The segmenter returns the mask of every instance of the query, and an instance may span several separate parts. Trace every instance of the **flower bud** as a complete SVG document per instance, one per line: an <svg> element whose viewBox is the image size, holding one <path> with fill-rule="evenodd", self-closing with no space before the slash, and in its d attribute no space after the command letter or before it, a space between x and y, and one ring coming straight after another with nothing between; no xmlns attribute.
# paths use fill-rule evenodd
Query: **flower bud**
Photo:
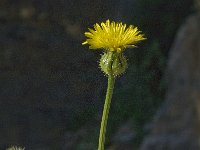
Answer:
<svg viewBox="0 0 200 150"><path fill-rule="evenodd" d="M99 65L102 71L107 75L113 74L111 75L116 76L123 74L127 68L127 61L124 55L122 54L124 53L112 52L108 51L106 52L102 55L100 60Z"/></svg>

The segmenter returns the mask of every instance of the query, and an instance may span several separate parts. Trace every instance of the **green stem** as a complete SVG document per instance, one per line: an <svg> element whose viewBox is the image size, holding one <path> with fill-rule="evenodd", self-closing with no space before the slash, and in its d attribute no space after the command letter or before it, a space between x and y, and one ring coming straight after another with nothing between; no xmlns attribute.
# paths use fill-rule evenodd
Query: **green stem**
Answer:
<svg viewBox="0 0 200 150"><path fill-rule="evenodd" d="M108 83L106 96L105 101L103 113L102 117L101 126L99 138L99 143L98 150L104 150L104 145L105 139L106 129L107 123L109 112L112 96L114 87L115 77L111 74L109 74L108 77Z"/></svg>

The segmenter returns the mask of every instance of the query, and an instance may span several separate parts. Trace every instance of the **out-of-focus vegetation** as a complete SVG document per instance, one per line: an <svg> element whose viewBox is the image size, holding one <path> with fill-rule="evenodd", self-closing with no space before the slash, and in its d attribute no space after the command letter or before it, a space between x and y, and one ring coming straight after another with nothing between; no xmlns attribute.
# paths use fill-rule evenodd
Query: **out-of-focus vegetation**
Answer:
<svg viewBox="0 0 200 150"><path fill-rule="evenodd" d="M195 0L195 6L198 11L200 11L200 0Z"/></svg>
<svg viewBox="0 0 200 150"><path fill-rule="evenodd" d="M5 150L25 150L25 148L17 147L18 146L13 146L7 149Z"/></svg>

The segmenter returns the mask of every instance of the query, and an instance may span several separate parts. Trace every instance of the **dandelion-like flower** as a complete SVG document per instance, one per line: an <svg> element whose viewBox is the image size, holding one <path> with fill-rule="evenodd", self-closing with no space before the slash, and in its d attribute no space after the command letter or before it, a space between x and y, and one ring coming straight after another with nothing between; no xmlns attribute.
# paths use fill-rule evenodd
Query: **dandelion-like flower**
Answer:
<svg viewBox="0 0 200 150"><path fill-rule="evenodd" d="M91 45L88 47L91 49L97 49L101 48L106 49L113 52L118 52L118 53L122 52L125 48L132 48L137 46L135 44L142 40L145 40L144 34L141 34L141 31L138 30L138 28L131 25L128 28L126 24L125 24L114 22L110 22L110 20L107 20L104 24L103 22L99 25L97 22L94 26L94 30L89 28L89 31L91 32L85 32L85 36L89 38L84 42L82 43L83 45L87 44Z"/></svg>
<svg viewBox="0 0 200 150"><path fill-rule="evenodd" d="M126 24L111 22L108 19L105 23L101 23L100 26L97 22L94 26L94 30L89 28L89 32L85 32L85 36L89 38L84 42L82 43L83 45L88 44L90 49L97 49L101 48L105 49L104 53L101 57L99 62L99 66L104 73L108 76L108 83L105 101L102 117L101 126L99 136L99 141L98 150L104 150L105 137L106 133L107 122L109 113L110 106L113 92L115 79L118 76L124 73L127 68L127 60L125 56L123 55L123 51L125 48L129 48L136 47L136 43L145 39L144 34L141 34L141 31L138 30L138 28L131 25L127 28L126 29Z"/></svg>
<svg viewBox="0 0 200 150"><path fill-rule="evenodd" d="M25 148L18 147L16 146L12 146L12 147L5 149L8 150L25 150Z"/></svg>

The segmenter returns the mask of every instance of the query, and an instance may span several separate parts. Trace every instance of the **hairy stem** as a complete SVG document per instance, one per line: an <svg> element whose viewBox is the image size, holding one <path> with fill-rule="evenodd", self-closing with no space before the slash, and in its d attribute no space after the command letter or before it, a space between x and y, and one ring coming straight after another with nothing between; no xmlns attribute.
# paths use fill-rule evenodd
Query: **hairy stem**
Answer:
<svg viewBox="0 0 200 150"><path fill-rule="evenodd" d="M108 118L110 106L113 92L114 87L115 77L111 74L109 74L108 77L108 83L106 95L104 107L103 112L101 124L101 126L99 138L99 143L98 150L104 150L104 146L105 140L106 130Z"/></svg>

